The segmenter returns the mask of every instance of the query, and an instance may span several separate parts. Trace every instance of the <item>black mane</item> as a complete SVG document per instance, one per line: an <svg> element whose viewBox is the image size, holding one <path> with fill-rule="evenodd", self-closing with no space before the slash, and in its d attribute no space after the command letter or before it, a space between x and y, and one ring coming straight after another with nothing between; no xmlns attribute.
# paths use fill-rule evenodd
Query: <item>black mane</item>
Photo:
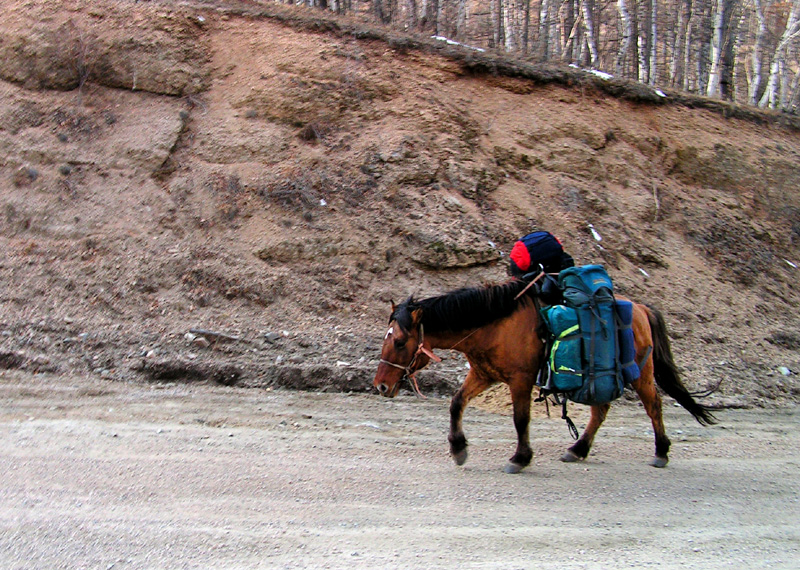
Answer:
<svg viewBox="0 0 800 570"><path fill-rule="evenodd" d="M503 284L458 289L446 294L417 301L411 297L396 307L390 318L390 323L393 319L406 331L412 327L411 312L417 309L422 309L422 323L428 332L457 332L481 327L509 316L529 301L534 293L534 288L530 288L519 300L515 297L528 286L525 281L513 280Z"/></svg>

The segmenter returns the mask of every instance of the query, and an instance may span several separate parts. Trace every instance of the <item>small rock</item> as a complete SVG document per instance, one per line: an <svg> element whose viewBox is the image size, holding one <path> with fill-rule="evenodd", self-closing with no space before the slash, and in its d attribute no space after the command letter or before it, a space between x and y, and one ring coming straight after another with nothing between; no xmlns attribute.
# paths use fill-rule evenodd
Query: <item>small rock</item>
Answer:
<svg viewBox="0 0 800 570"><path fill-rule="evenodd" d="M15 173L13 177L13 182L15 186L19 187L27 185L38 178L38 171L32 168L27 166L23 166L18 169Z"/></svg>
<svg viewBox="0 0 800 570"><path fill-rule="evenodd" d="M273 331L269 332L264 335L264 339L271 344L275 343L281 336L282 335L278 333Z"/></svg>
<svg viewBox="0 0 800 570"><path fill-rule="evenodd" d="M201 336L197 336L192 342L192 344L199 347L206 348L210 346L210 343L205 337Z"/></svg>
<svg viewBox="0 0 800 570"><path fill-rule="evenodd" d="M788 368L784 366L781 366L777 368L778 372L784 376L790 376L793 372Z"/></svg>

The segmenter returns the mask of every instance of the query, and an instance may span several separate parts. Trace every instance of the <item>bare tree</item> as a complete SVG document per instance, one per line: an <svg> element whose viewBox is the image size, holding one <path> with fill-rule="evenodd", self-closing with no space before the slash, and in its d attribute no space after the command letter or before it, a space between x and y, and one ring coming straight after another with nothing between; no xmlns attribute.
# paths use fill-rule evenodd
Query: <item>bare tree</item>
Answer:
<svg viewBox="0 0 800 570"><path fill-rule="evenodd" d="M630 55L631 47L633 36L633 27L631 17L629 13L626 0L617 0L617 8L621 22L621 26L622 40L616 57L615 72L618 76L623 76L626 70L625 67Z"/></svg>
<svg viewBox="0 0 800 570"><path fill-rule="evenodd" d="M773 56L766 88L759 102L759 107L782 108L788 101L788 89L785 81L786 75L786 57L789 44L800 35L800 0L793 0L791 9L782 35Z"/></svg>
<svg viewBox="0 0 800 570"><path fill-rule="evenodd" d="M504 50L545 61L566 62L612 71L617 75L655 85L661 83L710 96L773 108L794 109L800 102L800 0L367 0L372 16L387 25L457 38L461 42ZM362 10L351 0L287 0L344 14ZM89 68L84 66L78 74L86 79Z"/></svg>
<svg viewBox="0 0 800 570"><path fill-rule="evenodd" d="M596 67L599 58L597 45L595 37L595 30L593 8L593 0L580 0L580 4L581 12L585 34L586 43L589 53L590 62L589 63L592 68Z"/></svg>
<svg viewBox="0 0 800 570"><path fill-rule="evenodd" d="M726 97L730 95L730 88L733 60L733 50L734 40L737 34L738 21L735 17L736 7L736 0L714 0L712 20L713 24L710 46L710 68L706 94L711 97Z"/></svg>

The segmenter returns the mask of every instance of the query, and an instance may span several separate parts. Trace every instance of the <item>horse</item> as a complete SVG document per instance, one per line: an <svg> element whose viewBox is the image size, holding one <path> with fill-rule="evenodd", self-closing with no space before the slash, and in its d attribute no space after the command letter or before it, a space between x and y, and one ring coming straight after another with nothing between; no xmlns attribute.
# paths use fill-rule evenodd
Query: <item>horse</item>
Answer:
<svg viewBox="0 0 800 570"><path fill-rule="evenodd" d="M413 375L436 357L433 349L450 349L463 353L468 360L469 370L463 383L453 396L450 405L450 429L448 437L451 456L458 466L467 461L467 441L462 425L463 413L469 401L494 384L502 382L508 385L512 399L513 421L517 434L517 448L504 469L506 473L518 473L530 464L533 454L529 440L530 407L533 388L544 357L544 347L536 292L524 281L515 279L501 284L462 288L442 295L416 300L412 296L392 309L373 385L383 397L394 397L398 392L402 379L408 377L416 382ZM642 363L640 376L632 384L651 420L655 436L655 453L649 464L658 468L666 467L671 443L666 433L662 417L662 402L656 384L690 413L703 426L717 422L709 408L698 403L682 382L673 358L664 318L656 308L634 302L633 327L637 360ZM595 436L610 409L610 403L591 406L591 417L580 437L560 458L565 462L576 462L587 458Z"/></svg>

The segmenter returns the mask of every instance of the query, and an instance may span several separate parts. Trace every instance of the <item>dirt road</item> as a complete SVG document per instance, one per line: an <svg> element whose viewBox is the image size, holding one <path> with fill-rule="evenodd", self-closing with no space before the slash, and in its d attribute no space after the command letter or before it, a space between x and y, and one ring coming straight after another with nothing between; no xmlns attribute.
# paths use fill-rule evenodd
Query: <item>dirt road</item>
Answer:
<svg viewBox="0 0 800 570"><path fill-rule="evenodd" d="M408 393L390 401L375 396L252 390L202 385L150 385L0 372L0 568L172 569L293 568L644 568L800 568L800 480L797 411L722 411L721 425L705 429L670 403L666 419L673 446L669 468L659 471L646 465L653 449L647 418L634 404L617 405L598 437L593 454L582 464L561 464L557 459L570 439L561 419L533 419L534 464L519 476L501 472L515 442L511 420L504 415L468 408L465 425L472 455L464 468L455 467L446 453L447 400L419 400ZM585 417L576 407L574 414L579 427Z"/></svg>

